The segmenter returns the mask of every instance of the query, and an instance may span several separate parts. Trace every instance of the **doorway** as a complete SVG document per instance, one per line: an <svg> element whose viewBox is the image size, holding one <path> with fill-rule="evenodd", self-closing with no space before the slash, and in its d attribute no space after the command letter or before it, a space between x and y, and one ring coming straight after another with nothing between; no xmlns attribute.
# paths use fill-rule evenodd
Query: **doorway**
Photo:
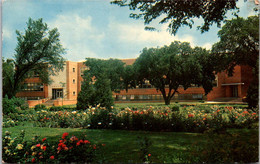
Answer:
<svg viewBox="0 0 260 164"><path fill-rule="evenodd" d="M235 86L231 86L232 92L232 97L238 97L238 86L236 84Z"/></svg>
<svg viewBox="0 0 260 164"><path fill-rule="evenodd" d="M52 99L63 98L63 89L52 89Z"/></svg>

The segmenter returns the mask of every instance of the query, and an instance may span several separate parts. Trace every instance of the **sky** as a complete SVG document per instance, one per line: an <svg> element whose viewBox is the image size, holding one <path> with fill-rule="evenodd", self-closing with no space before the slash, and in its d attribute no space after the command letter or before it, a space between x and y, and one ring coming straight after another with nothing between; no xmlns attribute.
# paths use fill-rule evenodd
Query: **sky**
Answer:
<svg viewBox="0 0 260 164"><path fill-rule="evenodd" d="M2 0L2 56L5 58L13 58L17 42L16 30L24 32L26 28L26 23L29 17L35 20L41 18L47 23L50 29L57 27L60 34L61 43L66 50L65 59L72 61L82 61L88 57L105 59L112 58L124 59L137 58L140 54L143 48L160 47L167 45L176 40L183 42L190 42L192 47L198 46L210 49L213 44L219 41L217 33L220 29L212 25L209 31L202 34L197 30L196 25L200 25L203 21L199 19L196 19L194 27L191 29L187 27L181 27L175 36L170 34L167 30L167 24L157 25L156 20L152 25L156 26L159 31L148 31L144 30L145 25L142 20L136 20L129 17L131 11L126 7L120 7L116 5L110 4L110 0L24 0ZM256 14L253 10L254 5L253 2L241 0L238 3L240 10L239 16L245 17ZM231 12L228 13L230 19Z"/></svg>

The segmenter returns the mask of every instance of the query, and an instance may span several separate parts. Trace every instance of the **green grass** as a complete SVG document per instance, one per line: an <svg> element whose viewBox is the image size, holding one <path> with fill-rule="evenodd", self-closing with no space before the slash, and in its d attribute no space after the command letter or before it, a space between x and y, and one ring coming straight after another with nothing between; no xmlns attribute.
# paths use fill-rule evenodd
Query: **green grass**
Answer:
<svg viewBox="0 0 260 164"><path fill-rule="evenodd" d="M11 132L13 136L18 136L21 130L25 130L25 140L30 141L35 136L41 136L40 138L46 137L48 141L57 143L61 137L64 132L68 132L70 135L74 135L78 137L86 135L89 140L95 143L106 144L106 146L102 148L105 161L109 163L121 162L126 163L133 163L137 162L140 163L140 146L138 137L148 137L152 143L149 153L152 154L152 161L158 163L163 163L167 158L167 161L176 162L180 162L177 156L180 153L184 153L187 148L195 142L200 143L205 143L207 137L203 134L195 133L173 132L157 132L135 131L113 130L104 130L98 129L94 130L90 129L68 128L50 128L30 127L29 124L26 126L19 126L8 128L3 128L3 133L7 130ZM239 133L244 135L246 139L250 139L250 133L256 133L257 130L239 129L231 129L230 132L234 132Z"/></svg>
<svg viewBox="0 0 260 164"><path fill-rule="evenodd" d="M150 151L152 155L152 161L162 163L163 161L162 156L166 156L175 154L178 152L182 152L186 150L188 145L190 145L195 141L199 142L203 142L203 135L195 133L187 133L165 132L156 132L134 131L110 130L97 130L72 128L48 128L32 127L16 126L18 127L3 128L3 133L7 130L11 132L13 137L19 135L21 130L25 130L25 140L30 141L35 135L47 138L50 142L57 142L64 132L67 132L76 136L87 135L89 140L98 143L102 143L107 145L103 148L104 156L107 162L141 162L139 158L140 156L140 146L138 142L139 141L138 137L147 137L151 140L152 144ZM178 162L177 158L175 162Z"/></svg>
<svg viewBox="0 0 260 164"><path fill-rule="evenodd" d="M194 105L208 105L208 106L212 105L216 105L221 107L222 106L232 106L236 108L245 108L249 106L247 104L243 104L223 103L202 103L198 101L193 101L191 102L179 102L177 103L173 102L172 101L170 105L165 105L164 102L151 102L129 103L117 103L113 106L116 108L127 108L125 107L134 108L140 108L152 106L163 106L161 107L177 105L183 106Z"/></svg>

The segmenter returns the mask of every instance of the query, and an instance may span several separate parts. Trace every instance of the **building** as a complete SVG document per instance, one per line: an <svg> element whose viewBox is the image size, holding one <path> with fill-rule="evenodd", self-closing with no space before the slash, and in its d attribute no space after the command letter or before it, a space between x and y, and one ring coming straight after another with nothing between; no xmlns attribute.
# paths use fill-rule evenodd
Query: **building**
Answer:
<svg viewBox="0 0 260 164"><path fill-rule="evenodd" d="M23 90L17 94L17 97L21 97L27 100L30 106L43 103L49 103L49 105L53 105L57 106L64 105L76 104L77 100L77 96L81 89L81 85L83 73L87 68L82 62L78 62L66 61L63 71L61 71L55 76L50 76L53 82L49 85L42 83L39 77L35 77L31 78L25 80L25 86ZM224 72L218 73L216 76L215 86L211 92L206 96L204 94L204 89L200 87L193 86L185 90L181 87L178 89L179 93L175 95L172 99L172 101L193 100L198 100L217 101L215 100L225 101L233 99L236 99L236 101L242 101L242 98L246 96L247 90L252 79L252 69L248 66L236 66L232 77L228 77L228 75ZM163 101L161 93L151 86L147 80L143 85L138 87L134 89L129 89L127 93L125 90L120 91L120 93L113 93L116 102L123 102L127 101L131 102L150 101ZM134 63L135 59L121 59L126 65L130 65Z"/></svg>

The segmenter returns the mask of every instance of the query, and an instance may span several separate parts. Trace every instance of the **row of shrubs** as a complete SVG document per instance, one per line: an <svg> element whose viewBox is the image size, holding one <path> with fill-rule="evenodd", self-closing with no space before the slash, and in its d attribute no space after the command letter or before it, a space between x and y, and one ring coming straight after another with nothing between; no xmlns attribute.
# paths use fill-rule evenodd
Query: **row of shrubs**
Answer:
<svg viewBox="0 0 260 164"><path fill-rule="evenodd" d="M87 109L84 111L69 111L63 110L59 111L41 110L34 112L25 114L13 113L6 116L15 121L32 121L35 126L42 127L80 128L103 129L115 129L136 130L159 131L175 131L198 132L203 132L212 129L219 130L229 128L257 128L258 114L250 110L230 107L208 106L193 106L169 108L169 107L149 106L137 109L123 108L125 109L116 109L107 110L106 108L98 107L94 107Z"/></svg>

